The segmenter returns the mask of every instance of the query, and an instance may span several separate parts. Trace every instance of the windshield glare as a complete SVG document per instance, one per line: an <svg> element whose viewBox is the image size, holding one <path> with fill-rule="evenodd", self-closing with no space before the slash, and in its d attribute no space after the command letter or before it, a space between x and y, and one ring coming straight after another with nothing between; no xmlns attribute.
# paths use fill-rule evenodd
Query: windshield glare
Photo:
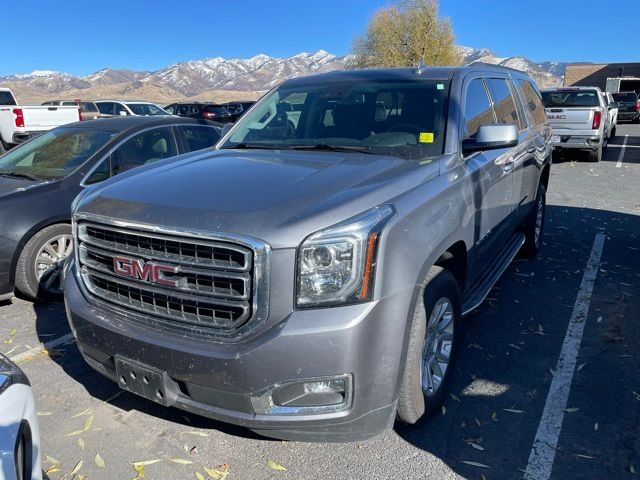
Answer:
<svg viewBox="0 0 640 480"><path fill-rule="evenodd" d="M117 133L111 132L69 128L59 128L45 133L22 145L16 147L0 158L0 173L24 174L47 180L52 180L63 178L81 165L110 140Z"/></svg>
<svg viewBox="0 0 640 480"><path fill-rule="evenodd" d="M153 104L145 104L127 103L127 105L131 110L134 114L139 115L145 116L164 115L169 115L169 113L157 106Z"/></svg>
<svg viewBox="0 0 640 480"><path fill-rule="evenodd" d="M263 148L283 149L319 146L346 147L352 150L417 159L443 154L445 121L444 117L448 98L448 82L439 80L364 82L360 80L297 86L284 86L277 89L239 120L234 132L222 148Z"/></svg>

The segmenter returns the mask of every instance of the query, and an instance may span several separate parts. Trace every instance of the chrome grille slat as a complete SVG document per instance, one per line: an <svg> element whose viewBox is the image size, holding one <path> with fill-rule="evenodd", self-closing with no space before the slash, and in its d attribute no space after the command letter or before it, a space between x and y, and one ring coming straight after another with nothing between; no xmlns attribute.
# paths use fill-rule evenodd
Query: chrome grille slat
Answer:
<svg viewBox="0 0 640 480"><path fill-rule="evenodd" d="M267 247L255 243L239 244L231 241L214 239L165 230L161 231L144 226L131 226L83 216L82 219L74 218L76 233L76 259L81 283L90 297L139 314L132 317L163 329L208 336L215 335L230 336L250 329L252 319L263 322L268 306L259 302L259 295L266 297L266 282L268 274ZM168 267L160 276L152 277L142 271L150 264ZM138 269L115 272L124 261L126 265L133 261ZM175 280L174 284L164 285L161 280Z"/></svg>
<svg viewBox="0 0 640 480"><path fill-rule="evenodd" d="M140 256L145 256L160 260L165 260L185 265L198 266L206 266L237 271L249 271L251 267L251 250L244 248L219 242L193 239L176 241L174 237L160 234L143 232L130 232L124 229L99 226L104 232L126 236L132 243L138 243L137 239L145 239L150 248L144 248L139 246L133 246L127 243L120 243L99 238L91 234L93 225L81 224L78 229L78 237L81 242L105 249ZM197 255L198 250L194 248L194 256L184 255L182 244L190 244L205 248L228 250L242 256L247 260L242 264L236 264L232 262L223 262L214 258L206 258ZM170 251L162 251L158 244L153 241L175 242L179 245ZM177 247L179 254L174 252Z"/></svg>

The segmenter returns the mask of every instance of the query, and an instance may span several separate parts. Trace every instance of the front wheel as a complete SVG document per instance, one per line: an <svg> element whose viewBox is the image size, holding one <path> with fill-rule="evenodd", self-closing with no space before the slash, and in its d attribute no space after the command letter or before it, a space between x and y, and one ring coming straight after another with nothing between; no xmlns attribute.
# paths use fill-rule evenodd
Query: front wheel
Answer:
<svg viewBox="0 0 640 480"><path fill-rule="evenodd" d="M429 271L420 288L420 297L416 303L411 328L406 360L398 402L397 415L400 420L409 424L414 424L424 416L428 416L439 410L447 394L453 373L455 361L461 337L462 321L460 294L458 284L450 272L440 267L434 266Z"/></svg>
<svg viewBox="0 0 640 480"><path fill-rule="evenodd" d="M45 228L34 235L26 244L19 258L16 269L16 288L23 294L32 300L51 301L62 301L61 271L65 260L71 253L73 244L70 224L57 224Z"/></svg>

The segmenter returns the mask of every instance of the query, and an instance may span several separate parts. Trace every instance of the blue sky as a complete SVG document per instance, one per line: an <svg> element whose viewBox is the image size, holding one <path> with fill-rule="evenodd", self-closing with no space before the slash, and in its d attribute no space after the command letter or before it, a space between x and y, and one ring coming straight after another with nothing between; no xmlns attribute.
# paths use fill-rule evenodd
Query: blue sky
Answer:
<svg viewBox="0 0 640 480"><path fill-rule="evenodd" d="M392 2L380 0L37 0L12 2L10 18L3 23L3 37L6 42L0 67L0 75L29 72L33 70L59 70L83 76L105 67L154 70L179 61L217 56L246 58L259 53L281 56L322 49L338 54L347 53L353 39L360 33L375 10ZM452 19L458 44L489 48L500 56L522 55L536 61L640 61L640 43L637 25L640 15L640 2L636 0L618 0L608 18L605 3L588 0L536 0L532 2L517 0L441 0L441 12Z"/></svg>

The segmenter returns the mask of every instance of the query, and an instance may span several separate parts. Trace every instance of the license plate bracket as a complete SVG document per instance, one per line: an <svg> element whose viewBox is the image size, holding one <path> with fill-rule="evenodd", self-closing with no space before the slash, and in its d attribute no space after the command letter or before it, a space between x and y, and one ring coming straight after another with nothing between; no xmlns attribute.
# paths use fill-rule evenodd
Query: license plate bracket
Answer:
<svg viewBox="0 0 640 480"><path fill-rule="evenodd" d="M167 394L167 381L168 377L166 373L143 364L116 355L115 360L117 379L120 388L148 399L165 406L169 405Z"/></svg>

